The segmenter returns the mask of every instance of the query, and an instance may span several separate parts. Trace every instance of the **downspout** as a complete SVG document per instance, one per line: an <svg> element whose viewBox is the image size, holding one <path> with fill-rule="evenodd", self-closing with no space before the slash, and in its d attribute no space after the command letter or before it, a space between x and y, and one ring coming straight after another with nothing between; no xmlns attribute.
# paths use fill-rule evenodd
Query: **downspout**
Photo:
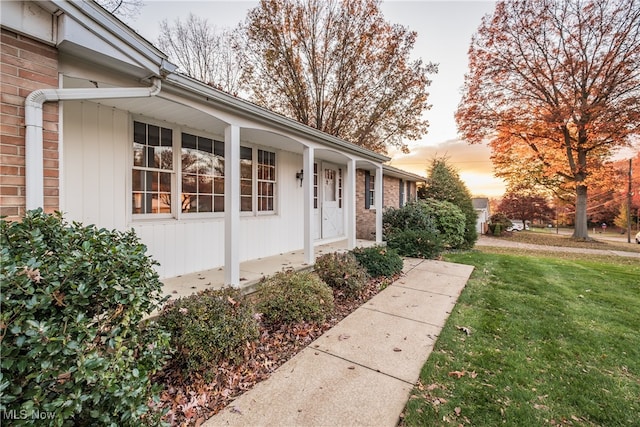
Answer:
<svg viewBox="0 0 640 427"><path fill-rule="evenodd" d="M86 88L40 89L32 92L25 98L25 124L26 128L25 151L25 168L26 210L44 208L44 181L43 158L43 103L53 101L84 100L124 98L132 98L153 97L161 91L161 79L152 77L153 85L149 87L111 88Z"/></svg>

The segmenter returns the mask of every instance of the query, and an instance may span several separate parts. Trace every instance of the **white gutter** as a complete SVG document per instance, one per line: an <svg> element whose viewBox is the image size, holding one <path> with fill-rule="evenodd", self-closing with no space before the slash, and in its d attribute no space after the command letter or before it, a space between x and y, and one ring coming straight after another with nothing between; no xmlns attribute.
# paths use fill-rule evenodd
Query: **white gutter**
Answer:
<svg viewBox="0 0 640 427"><path fill-rule="evenodd" d="M111 88L78 88L56 89L40 89L32 92L25 98L25 124L26 128L25 151L25 165L26 209L30 210L44 207L44 182L43 159L43 103L51 101L82 100L123 98L134 98L153 97L161 91L161 79L153 78L153 85L149 87Z"/></svg>

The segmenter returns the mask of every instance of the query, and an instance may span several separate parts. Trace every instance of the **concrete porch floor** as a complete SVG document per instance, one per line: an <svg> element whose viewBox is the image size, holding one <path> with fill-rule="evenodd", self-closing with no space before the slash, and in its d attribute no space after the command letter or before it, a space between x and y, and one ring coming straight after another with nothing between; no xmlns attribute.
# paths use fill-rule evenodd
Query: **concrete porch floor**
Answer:
<svg viewBox="0 0 640 427"><path fill-rule="evenodd" d="M292 269L297 271L312 267L304 262L304 253L302 249L296 251L248 261L240 263L240 288L246 293L252 292L263 277L271 275L280 271ZM178 276L162 280L164 286L163 293L173 299L184 297L206 289L218 289L224 286L224 267L216 268ZM347 239L315 246L315 258L327 253L347 251ZM375 241L358 239L355 247L368 247L376 245Z"/></svg>

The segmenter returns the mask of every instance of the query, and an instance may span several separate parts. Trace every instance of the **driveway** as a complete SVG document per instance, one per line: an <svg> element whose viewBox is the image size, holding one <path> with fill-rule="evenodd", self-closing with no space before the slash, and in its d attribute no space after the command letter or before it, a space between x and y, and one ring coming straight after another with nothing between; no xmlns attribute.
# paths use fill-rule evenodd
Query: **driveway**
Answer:
<svg viewBox="0 0 640 427"><path fill-rule="evenodd" d="M562 247L539 245L518 242L502 239L489 237L481 235L476 243L477 246L504 247L543 251L551 251L573 253L578 253L598 255L613 255L636 258L640 258L640 253L613 250L593 249L569 247Z"/></svg>

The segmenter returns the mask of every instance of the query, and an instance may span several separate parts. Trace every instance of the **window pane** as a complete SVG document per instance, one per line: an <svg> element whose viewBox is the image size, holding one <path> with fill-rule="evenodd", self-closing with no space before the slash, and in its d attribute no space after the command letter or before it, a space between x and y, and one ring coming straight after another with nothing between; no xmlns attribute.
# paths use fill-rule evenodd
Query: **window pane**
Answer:
<svg viewBox="0 0 640 427"><path fill-rule="evenodd" d="M198 149L201 151L208 153L213 153L213 142L211 139L205 138L199 138L198 143Z"/></svg>
<svg viewBox="0 0 640 427"><path fill-rule="evenodd" d="M224 143L220 141L214 141L214 154L217 156L224 158Z"/></svg>
<svg viewBox="0 0 640 427"><path fill-rule="evenodd" d="M146 125L143 123L138 122L134 122L134 142L139 144L146 145L147 141L146 140Z"/></svg>
<svg viewBox="0 0 640 427"><path fill-rule="evenodd" d="M140 192L145 190L144 173L143 171L134 169L132 172L132 190L135 192Z"/></svg>
<svg viewBox="0 0 640 427"><path fill-rule="evenodd" d="M212 201L213 199L211 195L199 195L198 198L198 212L212 212L213 204L212 206Z"/></svg>
<svg viewBox="0 0 640 427"><path fill-rule="evenodd" d="M182 196L181 203L182 201L182 212L185 213L193 212L197 212L197 195L193 194L187 194L183 193Z"/></svg>
<svg viewBox="0 0 640 427"><path fill-rule="evenodd" d="M252 211L252 199L251 197L241 196L241 211L245 212L248 211Z"/></svg>
<svg viewBox="0 0 640 427"><path fill-rule="evenodd" d="M153 146L159 146L160 144L160 128L157 126L152 125L148 125L148 129L147 131L148 135L147 144Z"/></svg>
<svg viewBox="0 0 640 427"><path fill-rule="evenodd" d="M224 196L214 196L214 201L215 205L214 208L215 212L224 212Z"/></svg>
<svg viewBox="0 0 640 427"><path fill-rule="evenodd" d="M197 149L196 137L193 135L183 133L182 136L182 148L185 149Z"/></svg>

